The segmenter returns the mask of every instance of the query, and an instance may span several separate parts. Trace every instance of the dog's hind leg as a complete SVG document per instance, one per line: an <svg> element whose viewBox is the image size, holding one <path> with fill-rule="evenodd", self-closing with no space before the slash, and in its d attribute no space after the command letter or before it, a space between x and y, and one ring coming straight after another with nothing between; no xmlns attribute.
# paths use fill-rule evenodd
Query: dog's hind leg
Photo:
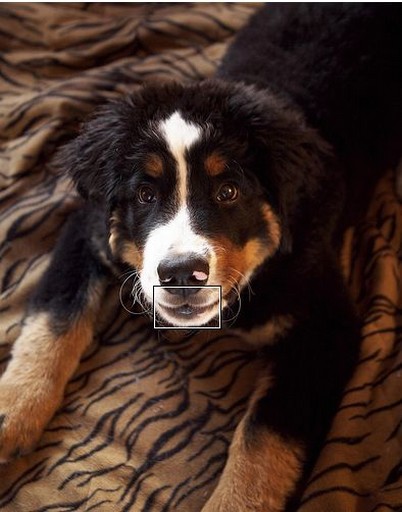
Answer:
<svg viewBox="0 0 402 512"><path fill-rule="evenodd" d="M81 356L93 337L93 327L108 272L99 259L96 246L91 238L91 223L88 219L88 212L85 210L74 213L67 223L49 266L41 280L29 306L22 330L13 347L10 361L0 380L0 461L4 462L14 457L25 453L32 449L39 439L46 425L54 414L61 402L66 384L77 367Z"/></svg>

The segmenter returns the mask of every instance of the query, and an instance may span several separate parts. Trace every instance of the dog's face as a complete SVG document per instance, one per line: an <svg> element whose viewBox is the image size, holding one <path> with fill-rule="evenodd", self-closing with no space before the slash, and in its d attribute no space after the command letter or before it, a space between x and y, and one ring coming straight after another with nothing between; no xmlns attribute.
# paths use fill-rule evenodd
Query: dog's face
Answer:
<svg viewBox="0 0 402 512"><path fill-rule="evenodd" d="M281 170L284 158L297 159L304 158L308 141L293 132L299 133L301 122L285 112L280 104L267 105L265 97L245 87L229 87L218 82L208 82L193 86L174 85L146 88L131 98L108 106L86 125L81 135L64 149L61 156L84 196L104 204L110 220L109 243L113 256L137 270L139 280L136 289L153 306L159 318L171 325L183 327L208 324L216 315L218 295L205 285L220 286L222 291L222 309L230 312L230 307L260 268L278 252L290 250L291 242L289 221L294 199L282 197L289 192L289 180L293 181L291 189L302 188L301 180L290 172L297 162L288 161L286 171Z"/></svg>
<svg viewBox="0 0 402 512"><path fill-rule="evenodd" d="M218 129L208 122L208 113L200 119L179 108L168 108L143 127L142 137L126 155L134 171L119 192L118 200L112 214L110 245L114 254L138 269L141 288L147 300L154 301L157 315L176 326L203 325L216 315L219 297L214 289L200 287L206 285L220 285L222 289L222 308L228 306L262 263L278 249L280 242L280 226L278 218L265 198L264 190L254 177L250 157L245 150L244 141L238 140L222 126ZM168 288L154 288L154 285L164 285Z"/></svg>

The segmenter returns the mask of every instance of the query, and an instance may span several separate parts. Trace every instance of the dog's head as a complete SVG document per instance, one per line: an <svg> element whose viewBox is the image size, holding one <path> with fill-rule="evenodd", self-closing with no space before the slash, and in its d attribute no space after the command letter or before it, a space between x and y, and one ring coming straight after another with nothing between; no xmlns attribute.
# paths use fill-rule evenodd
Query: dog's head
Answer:
<svg viewBox="0 0 402 512"><path fill-rule="evenodd" d="M230 306L244 287L274 255L287 253L292 250L297 230L295 219L304 216L301 204L314 194L323 146L315 133L306 127L302 118L274 96L244 85L234 85L212 80L198 84L185 86L176 84L146 87L130 97L105 106L86 124L78 137L62 149L59 159L72 176L80 192L85 198L103 205L110 220L110 249L114 256L137 270L143 295L151 303L154 285L170 286L170 289L155 288L154 305L158 316L170 324L178 326L206 325L217 313L216 300L203 285L220 285L222 290L222 308Z"/></svg>

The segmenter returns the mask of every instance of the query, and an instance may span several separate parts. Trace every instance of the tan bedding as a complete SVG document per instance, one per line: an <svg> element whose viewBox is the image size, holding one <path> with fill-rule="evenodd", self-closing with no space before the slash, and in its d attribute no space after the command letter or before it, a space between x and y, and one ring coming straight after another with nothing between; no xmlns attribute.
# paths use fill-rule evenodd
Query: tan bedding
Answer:
<svg viewBox="0 0 402 512"><path fill-rule="evenodd" d="M217 482L235 425L241 416L256 373L255 355L239 338L212 331L181 340L154 333L145 319L128 314L118 303L118 286L110 287L99 319L97 336L68 387L62 407L50 423L36 452L0 468L0 510L15 511L199 511ZM57 147L73 134L79 121L100 103L137 88L142 82L167 79L194 80L210 76L232 37L258 5L254 4L0 4L0 185L0 358L4 366L21 327L26 301L47 264L60 227L77 202L68 178L56 175L49 162ZM364 320L361 358L298 510L305 512L379 512L402 511L402 340L401 262L402 207L395 197L391 170L378 187L365 219L345 236L342 259L345 276Z"/></svg>

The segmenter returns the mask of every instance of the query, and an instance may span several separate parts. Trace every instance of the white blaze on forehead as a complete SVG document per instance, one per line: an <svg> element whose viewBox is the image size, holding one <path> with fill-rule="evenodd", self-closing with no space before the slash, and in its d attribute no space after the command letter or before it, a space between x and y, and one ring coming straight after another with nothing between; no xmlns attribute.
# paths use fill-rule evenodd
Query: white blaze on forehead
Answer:
<svg viewBox="0 0 402 512"><path fill-rule="evenodd" d="M186 204L187 186L187 166L185 158L185 153L201 136L201 128L194 124L183 119L179 112L175 112L168 118L160 123L159 130L164 137L170 151L177 162L178 182L178 188L180 201L180 205Z"/></svg>
<svg viewBox="0 0 402 512"><path fill-rule="evenodd" d="M158 272L158 266L165 259L173 259L179 255L184 255L190 253L205 257L209 260L210 271L209 275L201 271L195 270L193 274L194 279L203 283L215 275L216 258L210 242L206 237L196 233L193 229L191 215L191 206L187 202L188 179L188 172L186 158L186 152L202 137L202 128L191 122L185 120L179 112L174 112L170 117L159 123L158 132L164 139L169 150L176 162L177 182L177 192L179 199L176 212L171 220L154 228L149 234L145 244L143 255L143 266L140 272L140 279L143 292L150 303L154 298L154 308L161 314L163 304L169 303L170 296L168 292L157 287L153 295L153 287L160 284ZM206 323L214 313L212 310L205 319ZM183 319L182 324L187 325Z"/></svg>

